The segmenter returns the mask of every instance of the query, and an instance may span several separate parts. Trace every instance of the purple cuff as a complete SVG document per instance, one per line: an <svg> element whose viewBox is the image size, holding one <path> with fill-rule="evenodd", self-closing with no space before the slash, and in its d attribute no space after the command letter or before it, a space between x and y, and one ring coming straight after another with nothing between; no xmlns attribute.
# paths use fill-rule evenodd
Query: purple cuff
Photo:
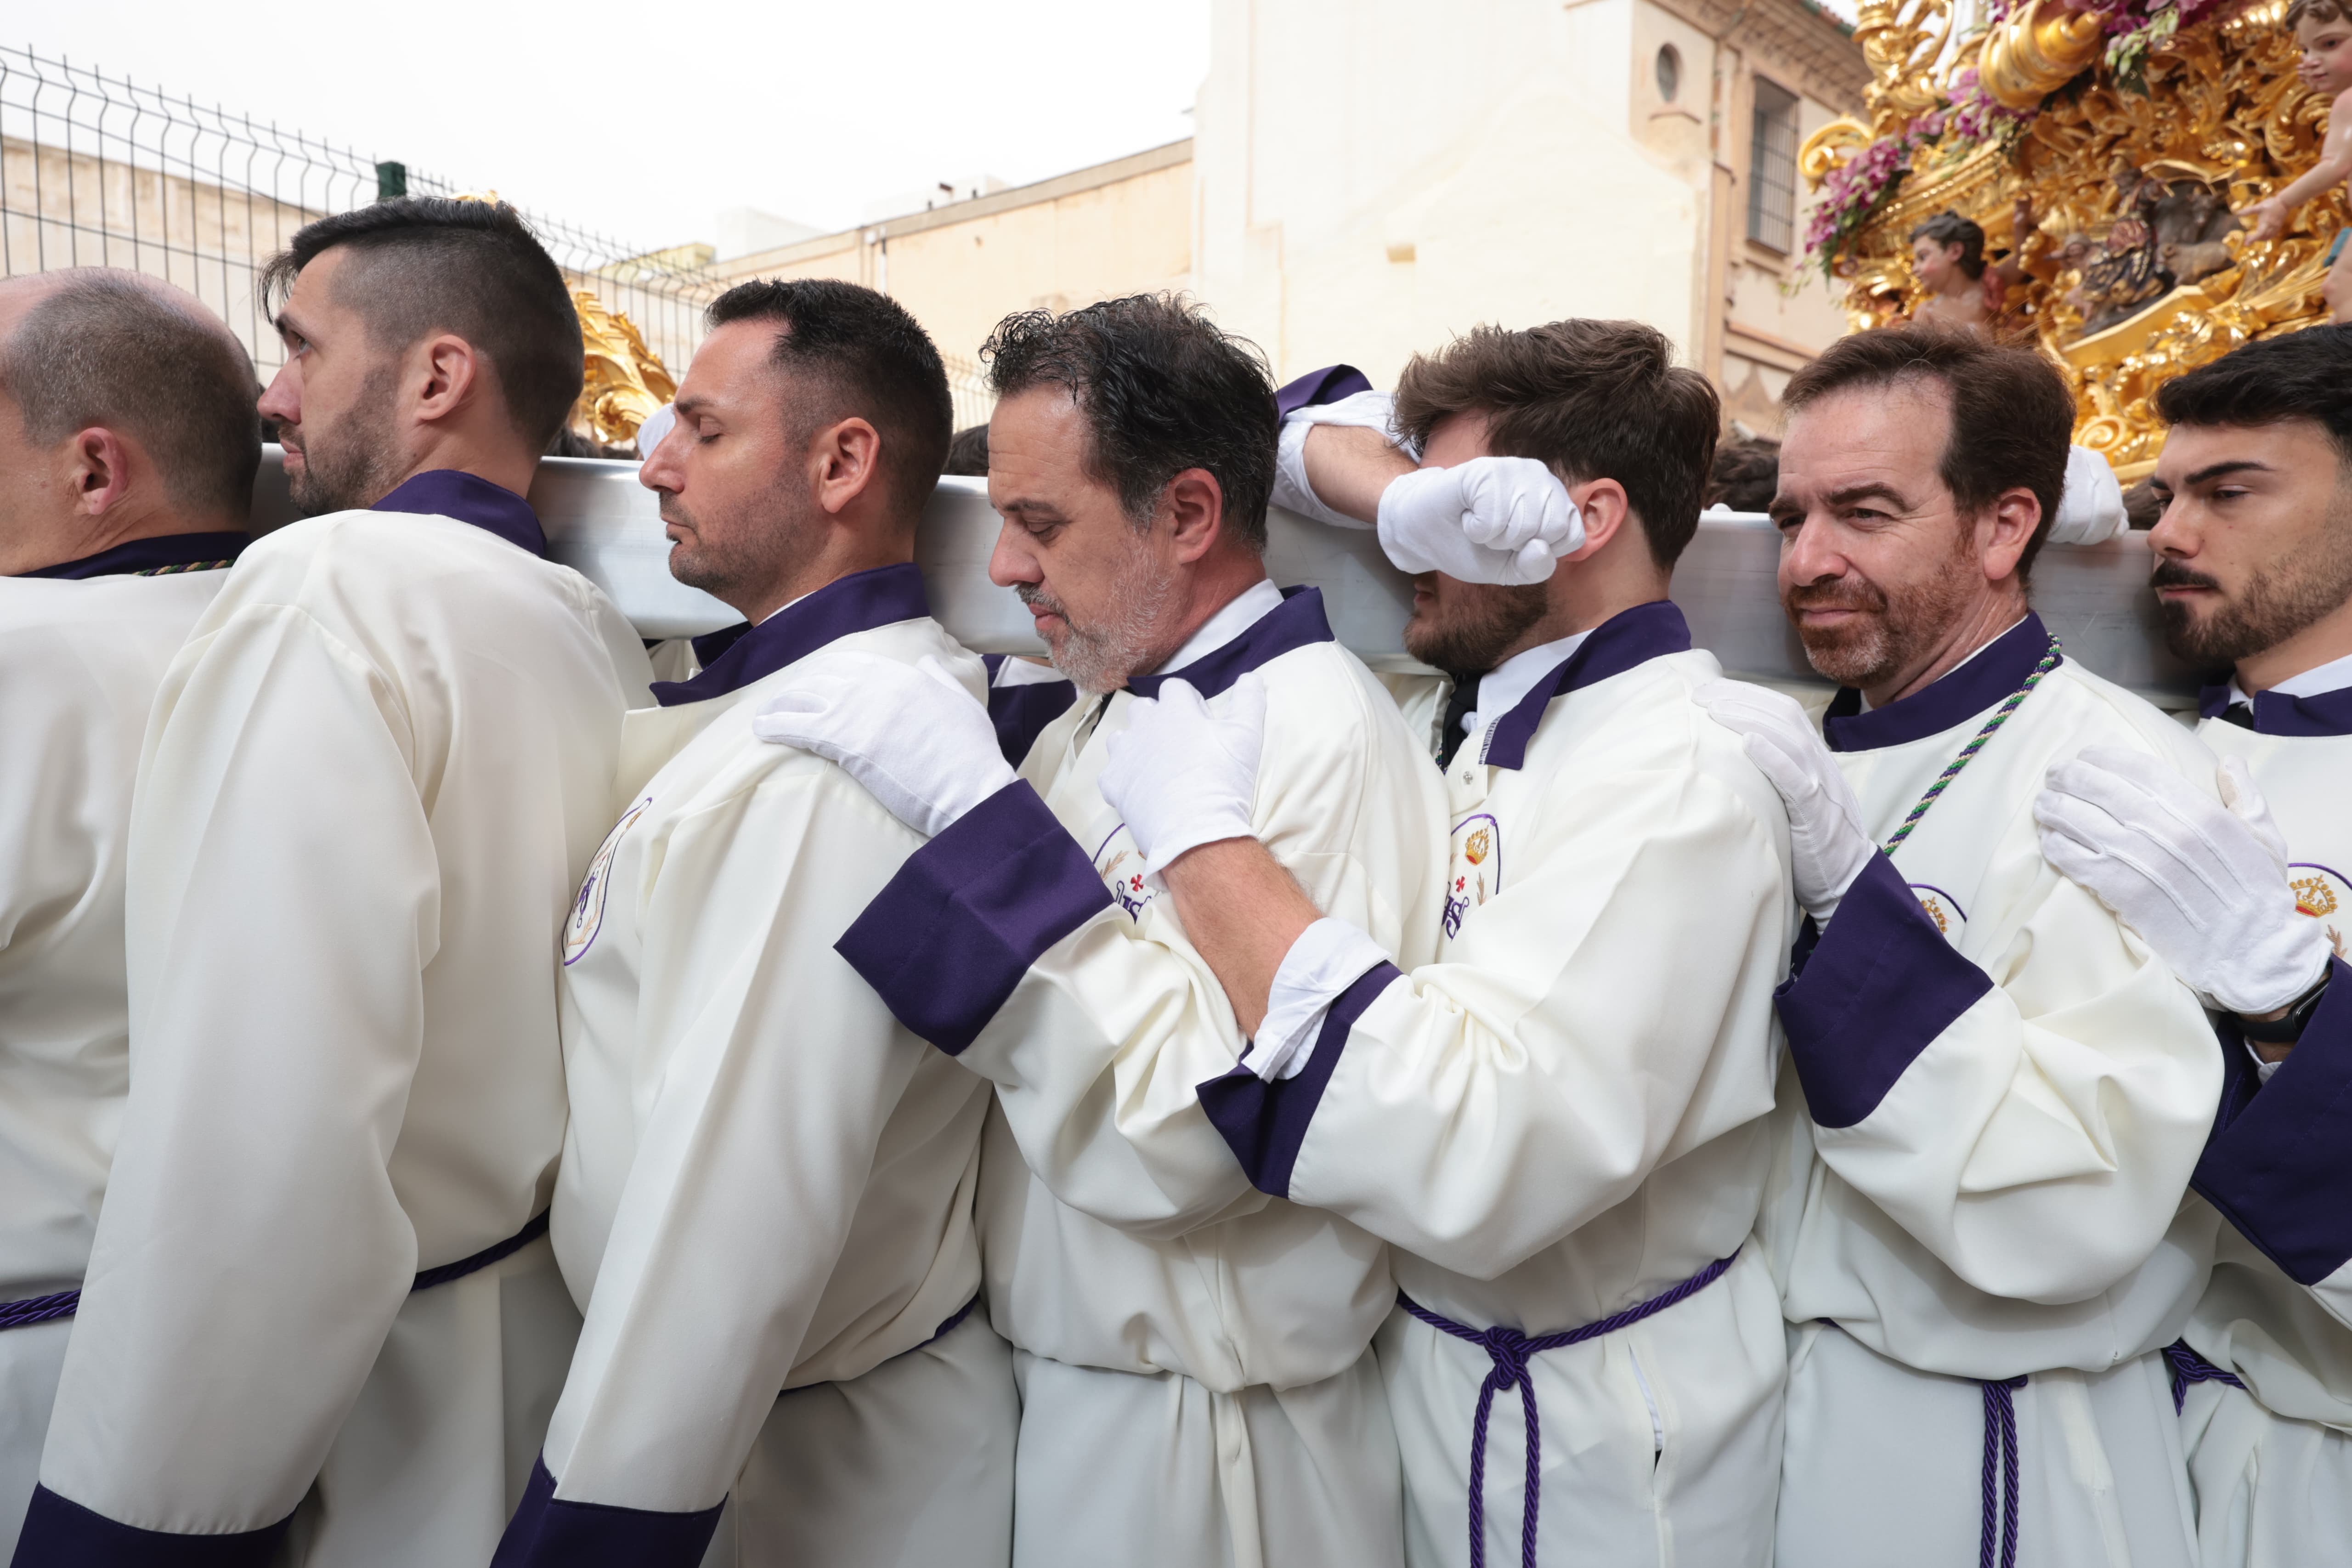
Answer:
<svg viewBox="0 0 2352 1568"><path fill-rule="evenodd" d="M915 853L835 945L908 1028L951 1056L961 1054L990 1022L1038 957L1113 901L1086 854L1024 780L998 791Z"/></svg>
<svg viewBox="0 0 2352 1568"><path fill-rule="evenodd" d="M698 1568L714 1532L724 1504L691 1513L664 1512L554 1499L555 1482L542 1458L535 1462L523 1499L506 1530L491 1563L496 1568Z"/></svg>
<svg viewBox="0 0 2352 1568"><path fill-rule="evenodd" d="M15 1568L265 1568L273 1562L292 1517L259 1530L228 1534L184 1534L150 1531L115 1521L37 1485L11 1561Z"/></svg>
<svg viewBox="0 0 2352 1568"><path fill-rule="evenodd" d="M1851 1127L1870 1116L1918 1055L1993 986L1989 976L1952 948L1885 854L1879 853L1848 890L1801 970L1776 992L1776 1003L1812 1120L1824 1128Z"/></svg>
<svg viewBox="0 0 2352 1568"><path fill-rule="evenodd" d="M1256 1189L1276 1196L1288 1197L1293 1170L1310 1123L1355 1024L1378 995L1402 975L1393 963L1383 962L1368 971L1331 1003L1306 1067L1293 1078L1265 1081L1244 1065L1196 1087L1196 1094L1209 1119L1226 1142Z"/></svg>
<svg viewBox="0 0 2352 1568"><path fill-rule="evenodd" d="M2195 1172L2192 1184L2247 1237L2300 1285L2315 1285L2352 1259L2352 970L2340 959L2331 959L2327 990L2287 1058L2211 1139ZM2242 1050L2232 1037L2224 1041L2224 1049Z"/></svg>

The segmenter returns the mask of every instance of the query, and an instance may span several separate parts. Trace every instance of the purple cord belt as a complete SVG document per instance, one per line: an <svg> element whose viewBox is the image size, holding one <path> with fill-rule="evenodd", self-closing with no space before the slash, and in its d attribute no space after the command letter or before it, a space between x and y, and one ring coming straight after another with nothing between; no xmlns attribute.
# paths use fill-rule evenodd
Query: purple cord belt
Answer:
<svg viewBox="0 0 2352 1568"><path fill-rule="evenodd" d="M1536 1568L1539 1495L1540 1438L1537 1401L1528 1364L1534 1355L1592 1340L1634 1324L1693 1295L1722 1276L1738 1255L1738 1251L1713 1262L1694 1276L1634 1306L1580 1328L1537 1337L1502 1325L1476 1331L1425 1309L1400 1291L1397 1303L1408 1313L1444 1333L1480 1346L1494 1363L1482 1386L1472 1429L1468 1481L1468 1523L1471 1568L1485 1568L1483 1479L1489 1418L1496 1395L1516 1387L1520 1391L1526 1431L1526 1467L1522 1531L1522 1568Z"/></svg>
<svg viewBox="0 0 2352 1568"><path fill-rule="evenodd" d="M1980 1472L1981 1510L1979 1568L2014 1568L2018 1541L2020 1485L2018 1436L2013 1394L2029 1381L2021 1375L2008 1379L1981 1381L1985 1431Z"/></svg>
<svg viewBox="0 0 2352 1568"><path fill-rule="evenodd" d="M2177 1416L2184 1412L2187 1390L2190 1384L2210 1381L2245 1391L2246 1385L2237 1375L2208 1361L2180 1339L2163 1348L2161 1352L2169 1369L2171 1388Z"/></svg>
<svg viewBox="0 0 2352 1568"><path fill-rule="evenodd" d="M412 1286L412 1293L446 1284L501 1261L543 1236L549 1228L549 1211L541 1211L515 1235L459 1260L418 1272ZM75 1316L81 1291L78 1289L0 1304L0 1331Z"/></svg>

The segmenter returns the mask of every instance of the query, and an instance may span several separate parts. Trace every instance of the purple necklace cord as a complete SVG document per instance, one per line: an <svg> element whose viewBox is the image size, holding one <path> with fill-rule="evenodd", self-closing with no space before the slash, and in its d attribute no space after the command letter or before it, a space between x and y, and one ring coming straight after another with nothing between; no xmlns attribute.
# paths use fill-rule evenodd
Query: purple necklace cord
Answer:
<svg viewBox="0 0 2352 1568"><path fill-rule="evenodd" d="M1736 1251L1658 1295L1612 1315L1579 1328L1538 1337L1502 1325L1476 1331L1425 1309L1400 1291L1397 1304L1412 1316L1444 1333L1480 1346L1494 1363L1483 1384L1474 1419L1468 1480L1468 1523L1471 1568L1485 1568L1484 1498L1485 1448L1495 1395L1516 1387L1520 1391L1526 1433L1526 1462L1522 1531L1522 1568L1537 1568L1541 1445L1537 1402L1528 1365L1533 1355L1593 1340L1630 1326L1684 1300L1720 1278L1739 1254Z"/></svg>
<svg viewBox="0 0 2352 1568"><path fill-rule="evenodd" d="M542 1211L531 1218L518 1233L465 1258L417 1273L411 1293L446 1284L503 1260L547 1233L550 1220L549 1211ZM75 1316L82 1292L77 1289L0 1304L0 1331Z"/></svg>
<svg viewBox="0 0 2352 1568"><path fill-rule="evenodd" d="M2168 1366L2171 1388L2177 1416L2184 1412L2187 1391L2191 1384L2215 1382L2244 1391L2247 1386L2237 1375L2208 1361L2183 1340L2178 1340L2163 1348L2161 1352Z"/></svg>
<svg viewBox="0 0 2352 1568"><path fill-rule="evenodd" d="M1980 1478L1981 1509L1979 1568L2015 1568L2018 1541L2020 1486L2018 1434L2014 1408L2014 1392L2026 1385L2028 1379L2022 1376L1981 1382L1985 1432Z"/></svg>

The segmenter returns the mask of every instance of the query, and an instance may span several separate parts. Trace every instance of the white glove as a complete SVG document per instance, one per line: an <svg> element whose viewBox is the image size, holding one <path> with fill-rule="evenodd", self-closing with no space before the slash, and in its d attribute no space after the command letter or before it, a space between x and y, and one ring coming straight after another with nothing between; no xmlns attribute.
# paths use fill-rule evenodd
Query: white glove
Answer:
<svg viewBox="0 0 2352 1568"><path fill-rule="evenodd" d="M1393 479L1381 493L1378 509L1378 534L1384 552L1398 568L1412 574L1437 571L1465 582L1520 585L1544 582L1553 574L1558 558L1581 547L1586 537L1581 514L1559 478L1542 462L1522 458L1478 458L1450 468L1424 468Z"/></svg>
<svg viewBox="0 0 2352 1568"><path fill-rule="evenodd" d="M2287 879L2285 844L2242 759L2229 758L2219 768L2220 804L2154 757L2116 748L2099 748L2053 766L2034 807L2043 857L2059 871L2097 896L2192 988L2231 1013L2260 1014L2284 1007L2311 987L2325 971L2332 948L2320 923L2299 914Z"/></svg>
<svg viewBox="0 0 2352 1568"><path fill-rule="evenodd" d="M1098 787L1105 800L1120 814L1152 875L1193 847L1223 839L1254 837L1251 811L1265 721L1265 691L1261 679L1254 671L1241 677L1223 697L1223 712L1213 711L1191 683L1173 679L1162 686L1160 698L1134 700L1123 731L1109 738Z"/></svg>
<svg viewBox="0 0 2352 1568"><path fill-rule="evenodd" d="M2119 481L2105 457L2083 447L2070 447L2061 501L2046 537L2047 542L2074 545L2100 543L2126 531L2128 524Z"/></svg>
<svg viewBox="0 0 2352 1568"><path fill-rule="evenodd" d="M1802 909L1825 927L1843 897L1879 849L1864 827L1858 803L1849 784L1799 703L1781 692L1721 679L1696 687L1693 697L1717 722L1742 737L1745 753L1782 797L1789 822L1795 899Z"/></svg>
<svg viewBox="0 0 2352 1568"><path fill-rule="evenodd" d="M807 750L838 764L905 825L933 837L1017 777L1003 757L986 710L934 655L911 665L856 650L827 650L806 658L752 723L759 739Z"/></svg>

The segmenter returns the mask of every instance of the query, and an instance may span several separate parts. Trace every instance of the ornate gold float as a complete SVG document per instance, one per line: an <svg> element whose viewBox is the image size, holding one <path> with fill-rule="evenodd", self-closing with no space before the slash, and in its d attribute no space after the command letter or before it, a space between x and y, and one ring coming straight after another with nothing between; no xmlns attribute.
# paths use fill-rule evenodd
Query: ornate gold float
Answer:
<svg viewBox="0 0 2352 1568"><path fill-rule="evenodd" d="M2066 367L2083 403L2076 440L2105 454L2126 481L2149 469L2162 438L2149 399L2163 381L2244 342L2324 321L2325 252L2336 229L2351 220L2340 188L2299 208L2278 240L2252 244L2231 215L2280 188L2315 162L2328 107L2296 78L2297 49L2280 24L2285 0L2239 5L2120 0L2122 10L2039 0L1997 5L1984 26L1955 38L1948 0L1863 0L1856 35L1876 79L1864 96L1870 120L1842 119L1813 133L1800 152L1801 173L1821 195L1809 240L1858 328L1910 314L1924 298L1911 269L1908 234L1920 220L1949 207L1984 226L1989 257L2014 251L2025 276L2005 297L1994 331L2037 342Z"/></svg>
<svg viewBox="0 0 2352 1568"><path fill-rule="evenodd" d="M608 308L593 289L574 286L572 292L580 321L585 355L583 389L571 421L572 428L595 442L624 447L633 442L642 423L675 397L677 384L625 312Z"/></svg>

